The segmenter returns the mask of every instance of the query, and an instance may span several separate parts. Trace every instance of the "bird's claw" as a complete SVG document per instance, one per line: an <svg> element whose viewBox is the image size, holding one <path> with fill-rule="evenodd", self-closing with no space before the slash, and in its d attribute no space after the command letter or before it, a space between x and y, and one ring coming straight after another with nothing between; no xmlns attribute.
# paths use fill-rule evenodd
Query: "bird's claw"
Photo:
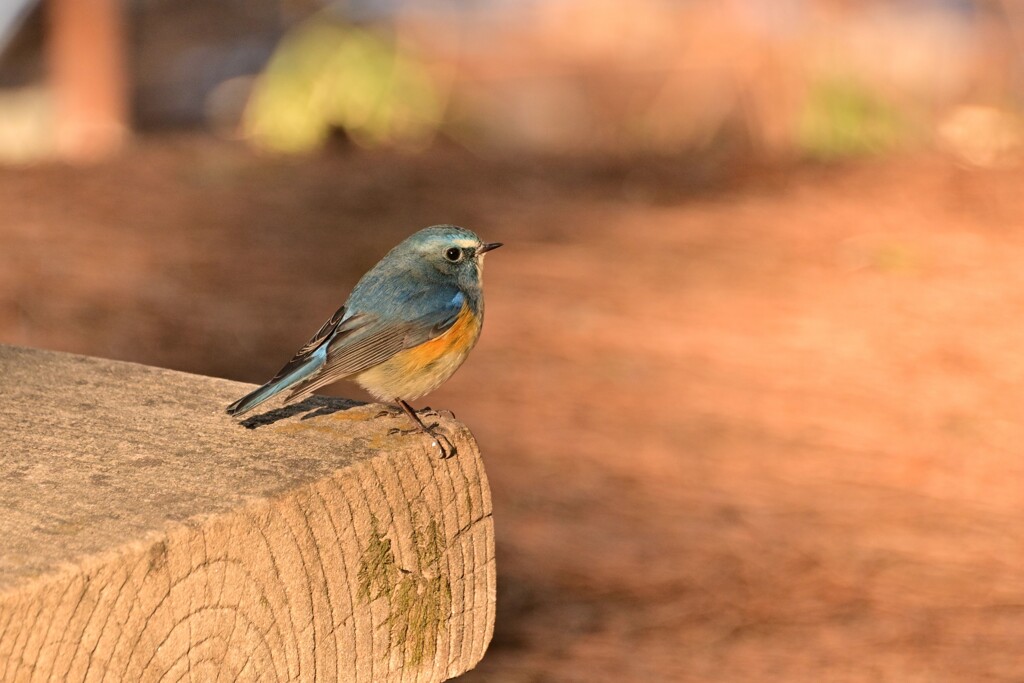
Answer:
<svg viewBox="0 0 1024 683"><path fill-rule="evenodd" d="M430 417L446 417L451 419L455 419L455 415L452 411L444 409L440 410L436 410L430 407L426 407L416 412L417 414Z"/></svg>
<svg viewBox="0 0 1024 683"><path fill-rule="evenodd" d="M434 431L433 436L434 439L431 445L437 447L440 452L440 459L446 459L451 458L457 454L457 450L450 440L445 436Z"/></svg>
<svg viewBox="0 0 1024 683"><path fill-rule="evenodd" d="M431 446L439 450L441 459L446 459L454 456L457 452L456 448L448 437L438 431L439 423L433 423L425 426L425 430L422 430L417 427L408 429L392 428L388 431L388 436L397 435L425 434L431 438Z"/></svg>
<svg viewBox="0 0 1024 683"><path fill-rule="evenodd" d="M403 435L418 434L423 432L418 428L403 429L395 427L388 430L388 436L399 435Z"/></svg>

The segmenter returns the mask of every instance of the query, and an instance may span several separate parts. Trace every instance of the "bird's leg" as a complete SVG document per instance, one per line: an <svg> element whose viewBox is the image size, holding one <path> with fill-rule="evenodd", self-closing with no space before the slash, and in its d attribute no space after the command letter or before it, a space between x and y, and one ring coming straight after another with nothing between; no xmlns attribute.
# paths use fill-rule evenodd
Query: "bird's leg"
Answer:
<svg viewBox="0 0 1024 683"><path fill-rule="evenodd" d="M398 398L396 402L402 409L414 422L421 431L431 437L438 447L441 452L441 458L447 458L456 455L456 450L454 446L447 437L437 431L438 424L434 423L429 426L423 422L409 404L402 399Z"/></svg>

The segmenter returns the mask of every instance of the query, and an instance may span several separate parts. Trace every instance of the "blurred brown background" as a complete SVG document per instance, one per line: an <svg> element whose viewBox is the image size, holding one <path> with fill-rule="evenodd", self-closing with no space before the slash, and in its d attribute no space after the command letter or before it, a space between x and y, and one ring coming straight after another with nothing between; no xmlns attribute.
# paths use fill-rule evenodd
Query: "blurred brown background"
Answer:
<svg viewBox="0 0 1024 683"><path fill-rule="evenodd" d="M254 382L265 381L343 300L358 277L398 240L429 223L455 222L508 245L487 261L487 328L467 366L424 404L452 409L475 432L485 456L494 494L499 574L498 624L490 653L466 681L1021 681L1024 671L1024 134L1021 121L1024 12L1016 1L546 0L477 3L283 0L54 0L0 5L0 342L109 357ZM334 392L365 399L353 385Z"/></svg>

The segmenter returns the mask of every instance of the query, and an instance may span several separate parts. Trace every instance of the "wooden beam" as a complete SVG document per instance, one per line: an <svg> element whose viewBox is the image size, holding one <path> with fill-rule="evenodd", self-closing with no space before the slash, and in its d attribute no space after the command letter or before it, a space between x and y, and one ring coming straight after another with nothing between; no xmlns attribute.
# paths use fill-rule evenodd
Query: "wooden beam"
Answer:
<svg viewBox="0 0 1024 683"><path fill-rule="evenodd" d="M481 659L492 634L496 583L490 494L477 446L466 427L442 417L459 455L442 461L419 434L391 433L406 417L377 416L381 408L319 397L241 424L223 413L223 406L252 387L243 384L126 363L0 345L0 681L156 681L160 680L299 681L441 681L472 668Z"/></svg>

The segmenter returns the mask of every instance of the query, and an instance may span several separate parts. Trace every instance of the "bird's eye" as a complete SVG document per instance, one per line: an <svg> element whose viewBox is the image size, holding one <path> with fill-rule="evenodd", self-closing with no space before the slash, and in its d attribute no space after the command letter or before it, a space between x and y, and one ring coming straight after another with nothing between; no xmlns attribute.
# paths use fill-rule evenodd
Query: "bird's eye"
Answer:
<svg viewBox="0 0 1024 683"><path fill-rule="evenodd" d="M456 247L453 247L446 250L445 255L446 259L452 262L457 262L462 256L462 250Z"/></svg>

